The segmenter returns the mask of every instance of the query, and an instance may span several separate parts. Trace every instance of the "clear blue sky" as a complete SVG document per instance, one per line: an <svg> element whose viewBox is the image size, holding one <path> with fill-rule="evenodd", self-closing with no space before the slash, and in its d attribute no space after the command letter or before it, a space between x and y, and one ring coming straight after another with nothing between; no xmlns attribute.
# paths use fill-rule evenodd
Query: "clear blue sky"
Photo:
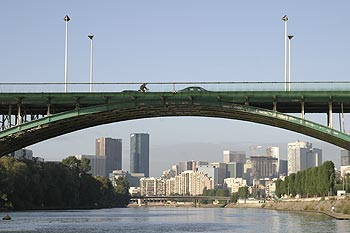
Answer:
<svg viewBox="0 0 350 233"><path fill-rule="evenodd" d="M296 36L292 41L291 81L348 81L350 60L348 55L350 51L348 17L350 2L346 0L330 1L319 0L297 1L258 0L252 1L211 1L207 0L145 1L89 1L3 0L1 5L2 21L0 41L0 72L1 82L64 82L64 59L65 23L63 19L66 14L70 15L69 30L69 82L89 82L89 56L90 42L87 35L94 34L94 81L99 82L218 81L283 81L284 63L284 25L281 17L286 13L289 17L289 32ZM125 149L124 156L125 168L128 169L128 160L129 134L135 132L150 132L153 150L151 148L151 168L156 172L150 173L158 176L161 169L166 169L174 159L170 157L161 164L156 162L167 156L164 149L158 153L156 148L190 142L211 143L215 144L244 142L251 144L294 141L298 139L304 139L318 144L317 140L287 131L245 122L199 118L162 118L158 119L124 122L88 129L56 138L30 147L37 155L50 159L60 159L70 154L79 153L94 154L94 139L101 136L122 138ZM339 158L339 148L333 146L334 158ZM222 154L211 156L212 161L222 160ZM193 159L202 159L194 151L199 148L193 148ZM203 161L210 155L203 155Z"/></svg>

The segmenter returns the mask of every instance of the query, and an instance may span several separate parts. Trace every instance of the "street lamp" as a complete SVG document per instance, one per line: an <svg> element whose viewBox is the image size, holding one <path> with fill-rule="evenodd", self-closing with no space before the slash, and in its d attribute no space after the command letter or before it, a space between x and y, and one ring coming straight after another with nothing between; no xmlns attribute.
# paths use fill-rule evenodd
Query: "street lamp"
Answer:
<svg viewBox="0 0 350 233"><path fill-rule="evenodd" d="M287 55L288 51L287 51L288 35L288 19L287 15L284 15L282 18L282 19L285 23L285 33L284 37L285 43L285 76L284 74L285 82L285 91L287 91L287 75L288 77L287 70Z"/></svg>
<svg viewBox="0 0 350 233"><path fill-rule="evenodd" d="M90 40L90 92L92 92L93 75L93 39L94 35L88 35L88 37Z"/></svg>
<svg viewBox="0 0 350 233"><path fill-rule="evenodd" d="M67 92L68 73L68 23L70 20L69 16L67 14L64 18L64 20L66 23L66 28L65 45L65 92Z"/></svg>
<svg viewBox="0 0 350 233"><path fill-rule="evenodd" d="M291 58L290 60L291 52L291 41L294 36L289 34L288 37L288 91L290 91L290 84L291 86L290 81L291 81L290 74L290 66L291 68L290 64Z"/></svg>

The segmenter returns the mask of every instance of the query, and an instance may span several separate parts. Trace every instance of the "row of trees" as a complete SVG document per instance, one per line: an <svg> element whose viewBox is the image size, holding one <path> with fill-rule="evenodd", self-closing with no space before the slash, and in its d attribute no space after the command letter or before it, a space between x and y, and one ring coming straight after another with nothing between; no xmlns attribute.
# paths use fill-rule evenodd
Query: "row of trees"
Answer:
<svg viewBox="0 0 350 233"><path fill-rule="evenodd" d="M223 196L227 197L230 196L230 193L228 189L207 189L206 186L203 190L203 192L202 196Z"/></svg>
<svg viewBox="0 0 350 233"><path fill-rule="evenodd" d="M111 181L104 177L99 177L95 178L86 173L90 170L89 160L85 159L79 160L72 156L65 159L60 163L52 162L36 164L31 161L19 161L11 157L4 156L0 158L0 208L19 210L30 209L59 209L92 208L124 207L129 203L130 197L128 190L128 184L126 180L122 178L118 178L116 188L113 188Z"/></svg>
<svg viewBox="0 0 350 233"><path fill-rule="evenodd" d="M324 196L328 194L333 195L335 191L334 188L335 180L335 176L334 163L331 161L325 161L321 166L317 167L310 168L303 171L300 171L295 174L294 173L286 177L285 177L284 181L279 178L276 182L276 194L279 198L284 195L289 195L296 196L298 193L301 197L316 196Z"/></svg>
<svg viewBox="0 0 350 233"><path fill-rule="evenodd" d="M230 195L230 193L228 189L207 189L206 186L203 190L203 192L202 196L220 196L229 197ZM207 200L201 200L200 203L203 204L207 204L210 202ZM222 203L224 203L224 201L219 201Z"/></svg>
<svg viewBox="0 0 350 233"><path fill-rule="evenodd" d="M258 185L254 185L253 187L252 185L250 192L248 186L245 186L239 187L238 192L233 193L231 196L231 202L235 203L239 200L237 199L257 198L256 199L264 198L265 196L261 191Z"/></svg>

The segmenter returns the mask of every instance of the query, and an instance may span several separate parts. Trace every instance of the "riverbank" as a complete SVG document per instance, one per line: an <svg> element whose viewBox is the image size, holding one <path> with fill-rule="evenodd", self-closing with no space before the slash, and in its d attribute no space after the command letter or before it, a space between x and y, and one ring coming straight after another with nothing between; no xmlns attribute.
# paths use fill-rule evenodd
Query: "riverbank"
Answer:
<svg viewBox="0 0 350 233"><path fill-rule="evenodd" d="M292 199L280 201L261 203L248 203L230 204L225 207L230 208L259 208L276 210L289 211L311 212L320 213L327 215L336 219L343 220L350 220L350 200L346 199L337 200L335 199L326 200L323 198L308 198L310 199L304 198L306 199Z"/></svg>

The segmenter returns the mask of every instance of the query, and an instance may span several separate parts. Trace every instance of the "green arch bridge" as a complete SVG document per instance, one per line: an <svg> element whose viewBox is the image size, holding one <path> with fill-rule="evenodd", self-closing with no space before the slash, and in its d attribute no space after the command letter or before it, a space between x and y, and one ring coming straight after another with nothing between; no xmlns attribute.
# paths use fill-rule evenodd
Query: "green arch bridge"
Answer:
<svg viewBox="0 0 350 233"><path fill-rule="evenodd" d="M344 114L350 112L350 83L293 83L291 91L283 91L283 83L240 83L205 82L200 83L148 83L149 92L141 92L137 91L139 83L107 83L94 84L94 92L85 92L87 84L70 84L69 87L75 90L65 93L58 90L64 84L8 84L0 84L0 157L21 148L61 135L78 130L98 125L135 119L171 116L195 116L233 119L259 123L289 130L310 136L346 149L350 149L350 136L344 132L344 124L340 130L332 129L332 114L337 113ZM305 113L325 113L328 124L324 125L309 121L305 117ZM292 113L298 113L299 118ZM195 88L185 88L190 86Z"/></svg>

